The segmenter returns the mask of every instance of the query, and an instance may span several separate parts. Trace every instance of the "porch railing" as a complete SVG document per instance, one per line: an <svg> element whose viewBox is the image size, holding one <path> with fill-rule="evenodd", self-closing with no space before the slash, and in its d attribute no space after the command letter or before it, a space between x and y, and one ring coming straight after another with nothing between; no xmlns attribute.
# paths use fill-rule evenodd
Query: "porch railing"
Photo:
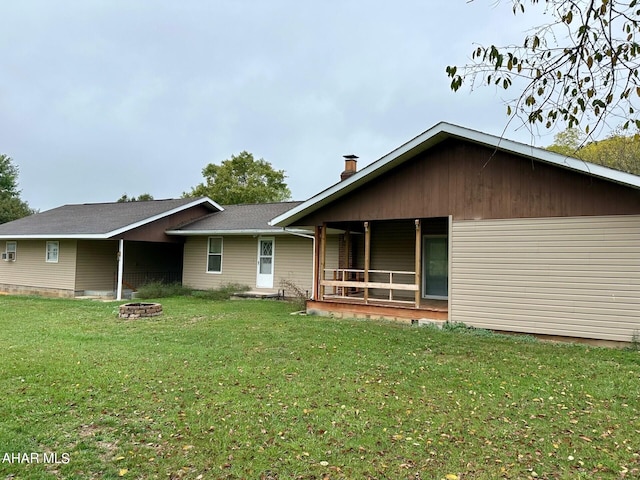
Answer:
<svg viewBox="0 0 640 480"><path fill-rule="evenodd" d="M358 300L368 304L381 301L416 306L415 293L420 289L415 280L416 273L412 271L368 270L368 280L365 282L365 270L357 269L325 268L323 278L320 283L322 290L322 299L339 298ZM394 299L394 292L413 292L412 300L399 299L397 293ZM389 294L383 296L378 294L372 295L371 290L385 290ZM412 280L401 282L403 276L405 280Z"/></svg>

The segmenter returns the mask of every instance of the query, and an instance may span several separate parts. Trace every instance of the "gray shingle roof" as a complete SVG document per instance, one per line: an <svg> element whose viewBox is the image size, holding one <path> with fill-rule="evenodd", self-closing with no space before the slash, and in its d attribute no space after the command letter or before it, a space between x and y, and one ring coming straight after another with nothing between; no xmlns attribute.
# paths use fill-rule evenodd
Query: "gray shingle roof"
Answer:
<svg viewBox="0 0 640 480"><path fill-rule="evenodd" d="M269 226L269 221L273 218L286 212L302 203L303 202L280 202L278 203L227 205L223 206L224 210L219 212L215 212L170 232L177 234L214 233L252 231L279 231L283 229Z"/></svg>
<svg viewBox="0 0 640 480"><path fill-rule="evenodd" d="M217 208L217 204L206 198L177 199L113 203L77 204L66 205L0 225L0 238L39 237L63 238L68 237L106 238L150 222L163 217L199 204L209 204L212 209Z"/></svg>

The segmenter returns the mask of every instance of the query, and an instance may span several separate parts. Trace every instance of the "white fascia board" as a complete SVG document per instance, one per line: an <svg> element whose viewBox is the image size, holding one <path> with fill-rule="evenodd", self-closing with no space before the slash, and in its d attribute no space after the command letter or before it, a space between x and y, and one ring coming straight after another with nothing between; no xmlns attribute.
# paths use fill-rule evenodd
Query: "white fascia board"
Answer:
<svg viewBox="0 0 640 480"><path fill-rule="evenodd" d="M168 216L202 204L208 204L221 211L225 210L220 205L208 198L202 198L195 201L151 217L146 218L140 221L120 228L104 234L106 239L150 223Z"/></svg>
<svg viewBox="0 0 640 480"><path fill-rule="evenodd" d="M306 215L335 199L340 197L361 185L381 175L407 159L441 141L447 136L436 138L437 134L442 133L444 125L449 124L440 123L372 163L345 180L339 182L299 205L270 221L269 225L285 227ZM430 138L433 142L427 142Z"/></svg>
<svg viewBox="0 0 640 480"><path fill-rule="evenodd" d="M165 231L165 234L179 236L194 236L217 235L221 236L228 235L278 235L287 233L283 230L277 229L237 229L235 230L173 230Z"/></svg>
<svg viewBox="0 0 640 480"><path fill-rule="evenodd" d="M619 171L529 145L517 142L444 122L441 122L367 166L347 179L335 184L294 208L271 220L269 224L273 226L285 227L308 214L353 190L363 184L383 174L398 165L420 153L449 138L457 138L497 149L583 173L627 186L640 189L640 176Z"/></svg>
<svg viewBox="0 0 640 480"><path fill-rule="evenodd" d="M50 233L52 234L14 235L0 235L0 240L8 239L13 240L44 239L111 239L108 234L68 234Z"/></svg>
<svg viewBox="0 0 640 480"><path fill-rule="evenodd" d="M488 134L463 128L453 125L449 125L449 131L451 135L477 143L486 145L494 148L530 158L571 170L583 173L634 188L640 188L640 176L635 175L592 163L576 158L554 152L541 148L505 139Z"/></svg>
<svg viewBox="0 0 640 480"><path fill-rule="evenodd" d="M14 239L18 240L31 239L88 239L92 240L107 239L111 239L115 236L165 217L192 207L204 204L208 204L221 211L225 210L220 205L208 198L202 198L154 216L109 232L89 234L62 234L53 232L42 234L22 234L18 235L14 234L0 235L0 239Z"/></svg>

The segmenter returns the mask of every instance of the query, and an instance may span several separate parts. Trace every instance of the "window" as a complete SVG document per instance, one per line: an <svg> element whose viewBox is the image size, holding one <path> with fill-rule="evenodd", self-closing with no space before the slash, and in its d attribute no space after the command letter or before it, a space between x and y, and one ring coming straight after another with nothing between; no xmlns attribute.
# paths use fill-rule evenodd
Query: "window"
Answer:
<svg viewBox="0 0 640 480"><path fill-rule="evenodd" d="M46 262L53 263L58 263L59 245L59 241L46 241Z"/></svg>
<svg viewBox="0 0 640 480"><path fill-rule="evenodd" d="M5 249L5 253L2 254L2 259L5 260L11 261L15 261L16 257L17 247L17 242L13 241L7 241L6 244Z"/></svg>
<svg viewBox="0 0 640 480"><path fill-rule="evenodd" d="M223 241L222 237L210 237L208 240L208 253L207 268L207 272L212 273L222 273L222 261L223 245Z"/></svg>

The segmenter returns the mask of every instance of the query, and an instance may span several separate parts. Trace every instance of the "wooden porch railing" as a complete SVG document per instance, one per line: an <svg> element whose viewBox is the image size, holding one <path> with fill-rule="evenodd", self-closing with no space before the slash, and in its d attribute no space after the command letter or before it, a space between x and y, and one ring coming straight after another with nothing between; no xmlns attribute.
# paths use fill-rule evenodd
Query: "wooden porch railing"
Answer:
<svg viewBox="0 0 640 480"><path fill-rule="evenodd" d="M320 283L323 288L323 299L332 298L341 298L358 299L366 303L378 302L382 301L417 306L415 300L403 300L394 298L394 291L414 292L414 297L419 288L415 281L416 272L410 271L368 270L368 278L374 277L388 276L388 281L365 281L365 270L355 269L325 268L323 277ZM388 290L388 298L370 297L369 289ZM414 278L412 283L397 282L397 276L409 276ZM332 289L332 293L327 293L327 288Z"/></svg>

